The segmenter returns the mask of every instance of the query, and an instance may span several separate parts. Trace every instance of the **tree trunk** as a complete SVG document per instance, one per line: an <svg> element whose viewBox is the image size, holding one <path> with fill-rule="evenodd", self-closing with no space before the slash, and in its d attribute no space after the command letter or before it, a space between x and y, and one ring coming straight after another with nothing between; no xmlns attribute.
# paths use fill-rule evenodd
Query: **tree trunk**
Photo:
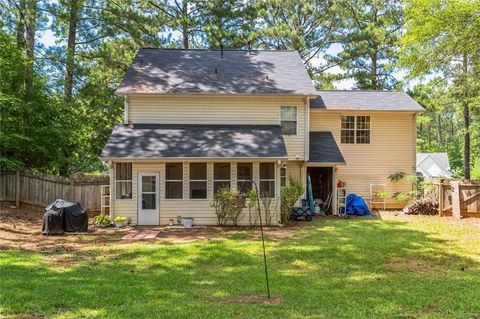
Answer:
<svg viewBox="0 0 480 319"><path fill-rule="evenodd" d="M437 151L441 151L443 143L442 145L443 140L442 135L442 127L441 114L440 112L437 116Z"/></svg>
<svg viewBox="0 0 480 319"><path fill-rule="evenodd" d="M27 5L26 24L26 52L27 60L25 78L25 89L26 93L27 101L30 101L32 96L33 86L34 63L35 57L35 37L37 17L37 0L29 0Z"/></svg>
<svg viewBox="0 0 480 319"><path fill-rule="evenodd" d="M26 5L25 0L21 0L19 1L18 10L18 19L16 29L16 39L18 47L22 49L23 50L25 46L25 17Z"/></svg>
<svg viewBox="0 0 480 319"><path fill-rule="evenodd" d="M463 96L462 103L463 107L464 129L464 179L470 179L470 134L469 130L470 124L470 113L468 99L468 83L467 79L468 67L468 57L466 53L464 53L463 58Z"/></svg>
<svg viewBox="0 0 480 319"><path fill-rule="evenodd" d="M183 16L182 27L183 45L184 49L188 49L189 47L189 30L188 23L189 25L188 16L188 1L186 0L184 0L182 4L182 12Z"/></svg>
<svg viewBox="0 0 480 319"><path fill-rule="evenodd" d="M376 90L380 90L378 81L377 68L377 54L375 53L371 58L372 67L371 70L372 82L371 84L373 89Z"/></svg>
<svg viewBox="0 0 480 319"><path fill-rule="evenodd" d="M74 65L75 63L76 36L80 3L79 4L80 0L71 0L70 4L69 21L68 37L67 41L66 64L65 83L64 90L64 99L67 103L71 100L73 92Z"/></svg>

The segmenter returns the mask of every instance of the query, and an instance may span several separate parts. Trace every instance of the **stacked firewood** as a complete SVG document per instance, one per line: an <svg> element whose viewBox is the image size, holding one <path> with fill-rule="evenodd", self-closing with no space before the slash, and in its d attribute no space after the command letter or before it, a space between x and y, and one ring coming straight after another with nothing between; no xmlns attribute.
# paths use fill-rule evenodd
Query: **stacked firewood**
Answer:
<svg viewBox="0 0 480 319"><path fill-rule="evenodd" d="M425 215L436 215L438 212L438 201L430 197L426 197L418 199L417 199L410 202L403 210L404 214Z"/></svg>

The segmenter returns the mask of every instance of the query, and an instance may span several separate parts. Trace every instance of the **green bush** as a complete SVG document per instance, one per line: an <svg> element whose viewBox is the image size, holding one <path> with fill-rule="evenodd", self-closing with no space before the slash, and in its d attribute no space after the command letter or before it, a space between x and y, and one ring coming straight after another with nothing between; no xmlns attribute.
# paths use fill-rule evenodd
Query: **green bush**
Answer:
<svg viewBox="0 0 480 319"><path fill-rule="evenodd" d="M115 222L120 223L126 224L127 222L128 221L126 217L122 216L116 216L114 220Z"/></svg>
<svg viewBox="0 0 480 319"><path fill-rule="evenodd" d="M218 225L225 225L229 222L231 222L233 226L237 226L240 220L243 218L242 213L242 208L238 208L236 205L236 196L239 193L229 188L222 188L214 194L213 201L210 206L214 207L217 218Z"/></svg>
<svg viewBox="0 0 480 319"><path fill-rule="evenodd" d="M110 226L111 224L111 220L109 216L107 215L96 215L94 219L94 225L105 227Z"/></svg>
<svg viewBox="0 0 480 319"><path fill-rule="evenodd" d="M289 220L288 219L293 208L295 204L305 191L303 184L299 180L290 179L289 185L283 188L281 192L281 224L287 224Z"/></svg>

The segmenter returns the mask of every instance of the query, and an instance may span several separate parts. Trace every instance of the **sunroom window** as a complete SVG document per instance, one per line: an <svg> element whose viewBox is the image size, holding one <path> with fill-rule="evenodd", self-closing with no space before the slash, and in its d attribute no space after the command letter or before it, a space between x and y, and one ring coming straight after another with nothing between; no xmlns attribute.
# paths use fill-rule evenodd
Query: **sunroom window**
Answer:
<svg viewBox="0 0 480 319"><path fill-rule="evenodd" d="M214 193L221 189L222 188L230 188L231 186L230 182L231 176L230 167L230 163L214 163Z"/></svg>
<svg viewBox="0 0 480 319"><path fill-rule="evenodd" d="M166 167L165 169L166 173L165 186L165 199L183 199L183 163L166 163Z"/></svg>
<svg viewBox="0 0 480 319"><path fill-rule="evenodd" d="M190 199L207 199L207 163L190 163Z"/></svg>
<svg viewBox="0 0 480 319"><path fill-rule="evenodd" d="M132 163L116 163L115 168L116 192L116 199L132 199Z"/></svg>
<svg viewBox="0 0 480 319"><path fill-rule="evenodd" d="M246 193L252 189L252 183L251 181L253 177L253 163L237 163L237 189L242 193Z"/></svg>
<svg viewBox="0 0 480 319"><path fill-rule="evenodd" d="M275 167L274 163L260 163L260 187L259 191L261 197L274 198L275 196Z"/></svg>

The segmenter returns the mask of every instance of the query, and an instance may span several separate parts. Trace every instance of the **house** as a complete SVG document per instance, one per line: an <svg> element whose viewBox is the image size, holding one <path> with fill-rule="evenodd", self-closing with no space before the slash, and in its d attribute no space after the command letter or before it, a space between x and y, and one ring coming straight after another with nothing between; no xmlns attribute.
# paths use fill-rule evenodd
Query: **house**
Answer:
<svg viewBox="0 0 480 319"><path fill-rule="evenodd" d="M447 153L417 153L416 159L417 173L423 177L428 179L437 178L452 178L452 174Z"/></svg>
<svg viewBox="0 0 480 319"><path fill-rule="evenodd" d="M211 204L214 191L225 186L245 192L252 187L250 180L256 181L261 193L278 201L282 187L292 178L305 182L308 173L311 177L314 195L326 199L327 193L335 197L337 180L344 181L348 191L368 197L371 183L386 183L388 191L408 191L412 187L405 181L390 184L387 176L398 171L415 173L415 117L424 109L403 92L316 91L297 51L190 50L160 49L140 49L115 94L124 98L124 123L115 127L100 157L110 165L112 217L119 215L129 217L133 224L146 225L166 224L177 216L194 217L197 224L216 224L216 217ZM401 204L391 200L388 205L394 207Z"/></svg>

